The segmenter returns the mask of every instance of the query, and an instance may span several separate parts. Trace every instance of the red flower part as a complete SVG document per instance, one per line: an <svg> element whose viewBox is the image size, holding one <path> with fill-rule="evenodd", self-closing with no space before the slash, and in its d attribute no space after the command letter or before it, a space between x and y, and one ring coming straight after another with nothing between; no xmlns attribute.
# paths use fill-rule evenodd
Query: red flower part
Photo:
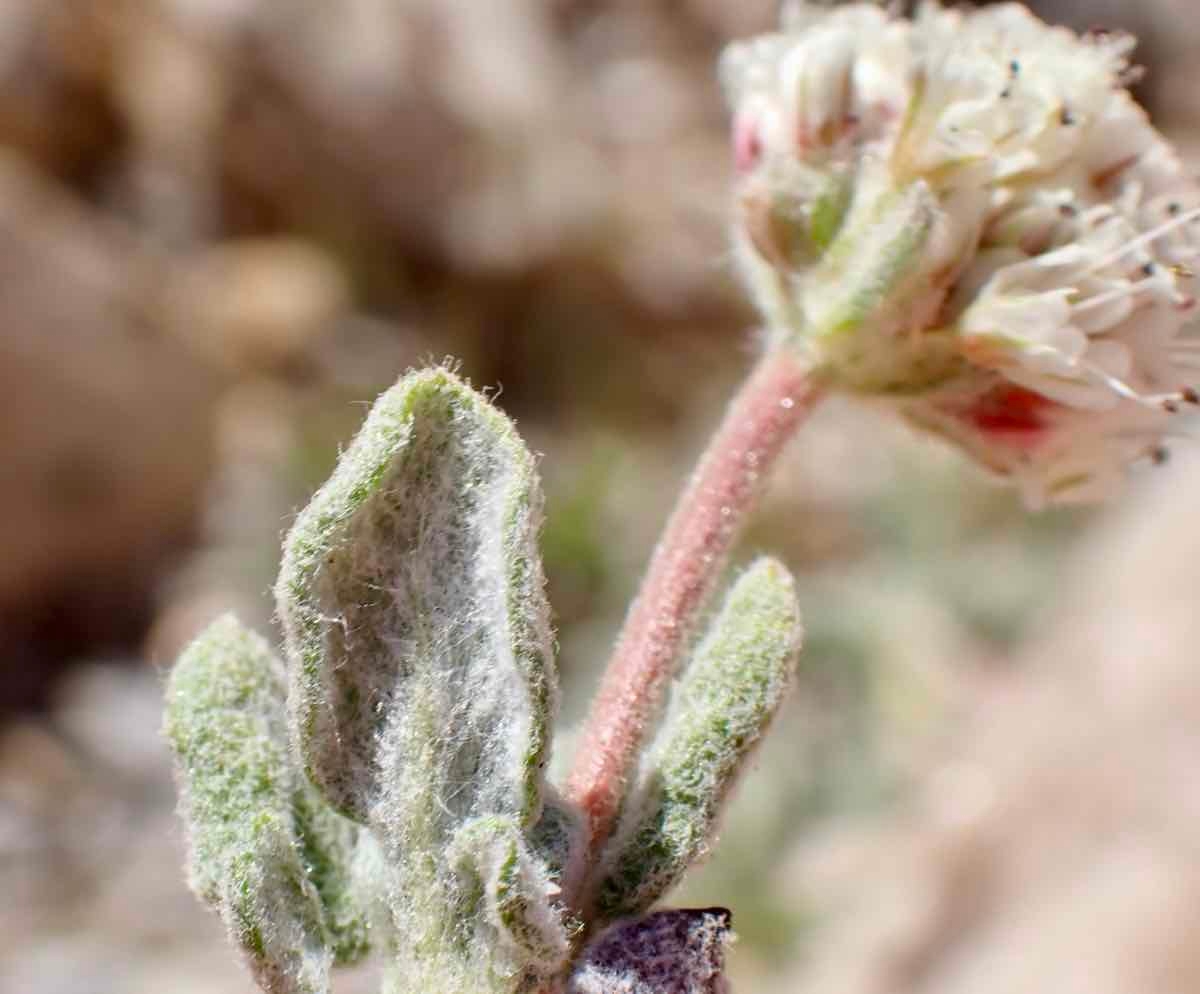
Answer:
<svg viewBox="0 0 1200 994"><path fill-rule="evenodd" d="M998 385L975 401L962 415L968 422L995 442L1026 451L1034 449L1049 433L1052 427L1048 412L1063 407L1044 396L1023 388L1009 385Z"/></svg>

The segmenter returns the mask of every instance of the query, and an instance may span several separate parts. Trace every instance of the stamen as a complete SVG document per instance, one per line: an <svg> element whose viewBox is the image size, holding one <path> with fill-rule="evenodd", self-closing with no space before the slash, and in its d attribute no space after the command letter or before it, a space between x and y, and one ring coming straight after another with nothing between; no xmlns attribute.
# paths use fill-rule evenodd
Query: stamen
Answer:
<svg viewBox="0 0 1200 994"><path fill-rule="evenodd" d="M1144 395L1121 379L1087 362L1082 362L1079 367L1096 378L1102 385L1106 386L1119 396L1149 408L1157 408L1162 406L1164 400L1169 398Z"/></svg>
<svg viewBox="0 0 1200 994"><path fill-rule="evenodd" d="M1145 395L1143 399L1152 406L1156 406L1172 414L1178 413L1181 408L1181 404L1186 403L1190 404L1194 403L1190 398L1196 395L1198 400L1200 399L1195 390L1189 387L1185 387L1174 393L1154 395Z"/></svg>
<svg viewBox="0 0 1200 994"><path fill-rule="evenodd" d="M1105 305L1113 301L1135 296L1144 292L1154 290L1157 286L1150 280L1147 280L1118 287L1071 305L1073 313L1079 313ZM1153 270L1145 275L1152 275ZM1145 266L1142 271L1146 272Z"/></svg>
<svg viewBox="0 0 1200 994"><path fill-rule="evenodd" d="M1070 358L1057 348L1045 345L1029 345L1023 350L1030 354L1053 356L1062 360L1100 385L1106 387L1119 396L1149 407L1161 406L1162 397L1150 398L1140 393L1122 380L1083 358ZM1070 377L1054 377L1070 383Z"/></svg>
<svg viewBox="0 0 1200 994"><path fill-rule="evenodd" d="M1199 401L1200 396L1197 396L1196 391L1190 387L1184 387L1177 391L1167 395L1163 395L1162 403L1164 408L1170 411L1170 413L1176 413L1179 409L1180 404L1196 404L1191 398L1196 396ZM1166 407L1169 402L1171 407Z"/></svg>
<svg viewBox="0 0 1200 994"><path fill-rule="evenodd" d="M1200 219L1200 206L1179 215L1131 241L1116 251L1093 262L1084 272L1092 273L1116 262L1135 250L1145 247L1167 234L1187 224Z"/></svg>
<svg viewBox="0 0 1200 994"><path fill-rule="evenodd" d="M1028 346L1025 350L1032 354L1053 355L1065 361L1094 382L1111 390L1114 394L1149 409L1165 410L1169 413L1177 413L1181 402L1193 403L1192 396L1200 403L1200 393L1187 386L1176 392L1153 394L1142 393L1125 381L1083 358L1071 359L1064 355L1061 351L1050 346ZM1057 377L1066 381L1068 377Z"/></svg>

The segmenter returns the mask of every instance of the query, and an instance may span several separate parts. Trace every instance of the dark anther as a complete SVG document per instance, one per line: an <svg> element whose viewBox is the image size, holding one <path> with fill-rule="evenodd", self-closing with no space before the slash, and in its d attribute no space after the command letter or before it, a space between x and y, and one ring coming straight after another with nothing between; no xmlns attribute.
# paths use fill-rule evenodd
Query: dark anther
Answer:
<svg viewBox="0 0 1200 994"><path fill-rule="evenodd" d="M1075 124L1076 120L1075 116L1069 108L1064 107L1060 109L1059 117L1060 123L1064 126L1070 126Z"/></svg>
<svg viewBox="0 0 1200 994"><path fill-rule="evenodd" d="M1200 392L1195 387L1187 386L1180 391L1181 398L1186 402L1193 405L1200 405Z"/></svg>
<svg viewBox="0 0 1200 994"><path fill-rule="evenodd" d="M1150 276L1154 274L1156 267L1154 262L1147 262L1141 266L1141 273L1146 276Z"/></svg>
<svg viewBox="0 0 1200 994"><path fill-rule="evenodd" d="M1178 216L1182 210L1182 205L1177 202L1171 202L1167 208L1168 214L1172 216Z"/></svg>
<svg viewBox="0 0 1200 994"><path fill-rule="evenodd" d="M1149 454L1154 465L1159 466L1163 465L1169 461L1170 451L1164 446L1160 445L1152 448Z"/></svg>

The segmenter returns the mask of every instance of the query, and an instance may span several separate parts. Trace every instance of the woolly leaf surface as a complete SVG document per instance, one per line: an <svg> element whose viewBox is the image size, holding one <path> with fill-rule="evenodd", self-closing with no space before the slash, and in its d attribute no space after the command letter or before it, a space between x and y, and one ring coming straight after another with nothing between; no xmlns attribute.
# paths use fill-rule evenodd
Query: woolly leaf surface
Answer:
<svg viewBox="0 0 1200 994"><path fill-rule="evenodd" d="M525 837L542 812L542 770L547 756L556 692L549 613L537 543L543 503L534 460L506 417L449 371L434 369L409 374L378 400L332 476L297 520L286 542L277 596L292 668L293 730L310 775L337 807L374 829L395 872L389 891L400 943L395 983L449 994L515 990L538 958L501 940L478 874L447 857L464 826L499 818L518 832L520 850L536 863ZM544 867L531 875L546 892L535 900L548 907L552 885Z"/></svg>
<svg viewBox="0 0 1200 994"><path fill-rule="evenodd" d="M218 910L263 989L280 994L312 994L327 991L330 965L359 959L367 950L367 926L349 880L360 829L328 808L292 762L288 743L283 667L265 641L228 615L216 621L184 652L171 674L167 690L166 733L175 754L181 790L181 811L189 831L189 875L194 891Z"/></svg>
<svg viewBox="0 0 1200 994"><path fill-rule="evenodd" d="M581 809L548 786L541 816L529 833L529 842L532 850L545 866L553 883L570 891L585 869L584 862L587 844L587 820Z"/></svg>
<svg viewBox="0 0 1200 994"><path fill-rule="evenodd" d="M510 818L486 817L467 822L458 832L450 849L450 860L464 885L461 890L478 895L479 907L473 918L479 942L496 946L498 958L506 957L527 972L524 980L518 979L517 987L534 986L538 978L551 976L565 963L570 951L570 936L561 910L554 901L558 894L545 861L530 848L516 822Z"/></svg>
<svg viewBox="0 0 1200 994"><path fill-rule="evenodd" d="M799 611L790 574L778 561L761 558L736 581L675 691L670 709L621 822L603 858L596 903L602 921L642 913L674 886L692 863L706 853L723 802L751 752L767 728L789 689L801 635Z"/></svg>

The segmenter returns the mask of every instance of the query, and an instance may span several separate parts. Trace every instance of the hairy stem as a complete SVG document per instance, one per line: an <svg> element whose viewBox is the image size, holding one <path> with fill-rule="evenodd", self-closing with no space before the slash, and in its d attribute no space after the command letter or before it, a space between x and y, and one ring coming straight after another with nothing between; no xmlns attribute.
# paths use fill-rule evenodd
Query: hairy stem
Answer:
<svg viewBox="0 0 1200 994"><path fill-rule="evenodd" d="M570 797L582 806L589 819L592 853L610 834L630 774L698 617L723 568L730 549L780 452L805 418L820 392L807 364L790 348L779 346L767 354L734 399L679 502L656 549L641 588L631 608L584 730L567 790Z"/></svg>

